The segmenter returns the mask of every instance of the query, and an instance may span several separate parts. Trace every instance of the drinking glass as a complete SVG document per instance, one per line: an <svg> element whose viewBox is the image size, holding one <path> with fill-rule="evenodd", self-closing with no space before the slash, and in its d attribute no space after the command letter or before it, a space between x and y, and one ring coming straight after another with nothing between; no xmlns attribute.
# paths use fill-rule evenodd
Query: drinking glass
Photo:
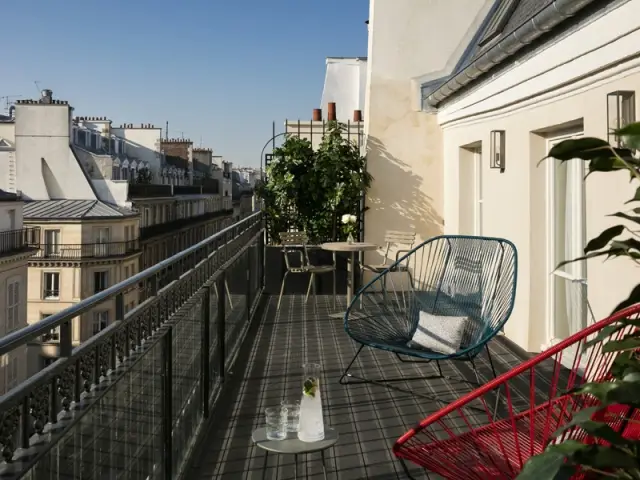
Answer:
<svg viewBox="0 0 640 480"><path fill-rule="evenodd" d="M282 440L286 438L287 434L287 421L288 409L281 406L276 407L270 407L265 410L266 424L266 435L268 440Z"/></svg>
<svg viewBox="0 0 640 480"><path fill-rule="evenodd" d="M287 431L290 432L297 433L299 429L300 413L300 400L282 400L282 407L287 409Z"/></svg>

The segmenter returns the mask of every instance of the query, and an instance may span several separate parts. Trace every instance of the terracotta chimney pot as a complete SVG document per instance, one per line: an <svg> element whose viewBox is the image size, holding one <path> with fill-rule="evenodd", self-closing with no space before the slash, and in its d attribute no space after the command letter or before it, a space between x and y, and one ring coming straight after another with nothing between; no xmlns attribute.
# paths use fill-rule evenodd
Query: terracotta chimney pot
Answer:
<svg viewBox="0 0 640 480"><path fill-rule="evenodd" d="M361 122L362 120L362 111L360 110L354 110L353 117L353 121L356 122Z"/></svg>
<svg viewBox="0 0 640 480"><path fill-rule="evenodd" d="M336 121L336 104L335 102L332 102L328 103L328 115L327 120L330 121Z"/></svg>
<svg viewBox="0 0 640 480"><path fill-rule="evenodd" d="M318 109L313 109L313 113L312 120L315 121L321 121L322 119L322 109L316 108Z"/></svg>

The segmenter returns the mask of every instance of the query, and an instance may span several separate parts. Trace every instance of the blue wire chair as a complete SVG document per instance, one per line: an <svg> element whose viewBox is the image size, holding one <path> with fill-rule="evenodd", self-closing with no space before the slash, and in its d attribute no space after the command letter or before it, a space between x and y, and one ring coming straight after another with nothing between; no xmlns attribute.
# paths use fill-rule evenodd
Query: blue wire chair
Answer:
<svg viewBox="0 0 640 480"><path fill-rule="evenodd" d="M435 237L424 242L399 259L362 288L353 299L346 311L344 325L347 334L360 345L355 355L340 379L340 384L367 383L380 384L393 389L431 399L434 397L403 389L390 384L391 380L371 380L348 373L365 346L392 352L403 362L418 363L435 362L439 373L435 378L444 378L439 361L444 360L462 360L471 362L477 381L481 383L473 360L482 350L486 350L494 377L496 373L487 343L502 329L512 312L516 290L517 266L517 250L513 243L504 239L481 237L449 235ZM421 326L422 312L439 317L438 321L446 323L456 317L465 320L458 329L459 345L449 346L450 352L435 351L416 344L414 335ZM409 360L401 356L415 357L421 360ZM400 271L410 272L404 277ZM423 335L430 335L430 331L423 331ZM445 342L445 337L435 340ZM401 283L397 277L404 278Z"/></svg>

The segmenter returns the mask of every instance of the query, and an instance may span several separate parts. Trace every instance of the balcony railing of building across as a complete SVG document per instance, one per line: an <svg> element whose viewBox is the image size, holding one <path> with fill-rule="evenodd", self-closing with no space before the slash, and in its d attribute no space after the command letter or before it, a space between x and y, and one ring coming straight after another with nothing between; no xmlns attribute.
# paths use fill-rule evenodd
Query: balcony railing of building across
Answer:
<svg viewBox="0 0 640 480"><path fill-rule="evenodd" d="M202 185L175 185L149 184L133 183L129 185L129 196L131 199L140 198L147 198L170 197L177 195L190 195L213 194L219 194L219 184L218 180L212 179L204 179Z"/></svg>
<svg viewBox="0 0 640 480"><path fill-rule="evenodd" d="M223 209L212 212L207 212L199 215L176 219L171 221L143 227L140 230L140 238L143 240L159 235L161 235L177 231L188 226L193 227L200 223L229 216L233 214L233 209L224 209Z"/></svg>
<svg viewBox="0 0 640 480"><path fill-rule="evenodd" d="M28 227L30 228L25 228L0 232L0 256L11 255L32 250L37 250L40 246L40 227Z"/></svg>
<svg viewBox="0 0 640 480"><path fill-rule="evenodd" d="M140 243L138 239L134 239L129 241L79 244L43 244L34 256L35 259L59 260L73 260L112 257L121 257L130 255L140 251Z"/></svg>
<svg viewBox="0 0 640 480"><path fill-rule="evenodd" d="M60 358L0 397L0 447L5 461L0 466L1 478L79 478L167 479L181 476L195 442L217 398L226 374L233 363L257 307L263 286L263 213L258 212L168 259L60 312L0 339L0 355L22 351L49 332L58 331ZM105 329L78 346L72 346L73 321L85 313L113 300L116 307L116 320ZM125 314L125 294L141 283L150 283L148 298L133 310ZM156 279L168 273L174 278L162 289L153 288Z"/></svg>

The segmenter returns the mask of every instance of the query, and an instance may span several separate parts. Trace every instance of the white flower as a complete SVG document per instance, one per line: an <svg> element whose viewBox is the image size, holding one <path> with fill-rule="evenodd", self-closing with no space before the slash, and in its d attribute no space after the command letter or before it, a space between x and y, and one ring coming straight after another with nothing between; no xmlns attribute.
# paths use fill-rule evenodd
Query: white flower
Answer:
<svg viewBox="0 0 640 480"><path fill-rule="evenodd" d="M354 215L346 214L341 217L341 222L346 225L347 224L355 224L357 221L357 217Z"/></svg>
<svg viewBox="0 0 640 480"><path fill-rule="evenodd" d="M350 215L350 223L356 223L357 221L357 217L354 215Z"/></svg>

